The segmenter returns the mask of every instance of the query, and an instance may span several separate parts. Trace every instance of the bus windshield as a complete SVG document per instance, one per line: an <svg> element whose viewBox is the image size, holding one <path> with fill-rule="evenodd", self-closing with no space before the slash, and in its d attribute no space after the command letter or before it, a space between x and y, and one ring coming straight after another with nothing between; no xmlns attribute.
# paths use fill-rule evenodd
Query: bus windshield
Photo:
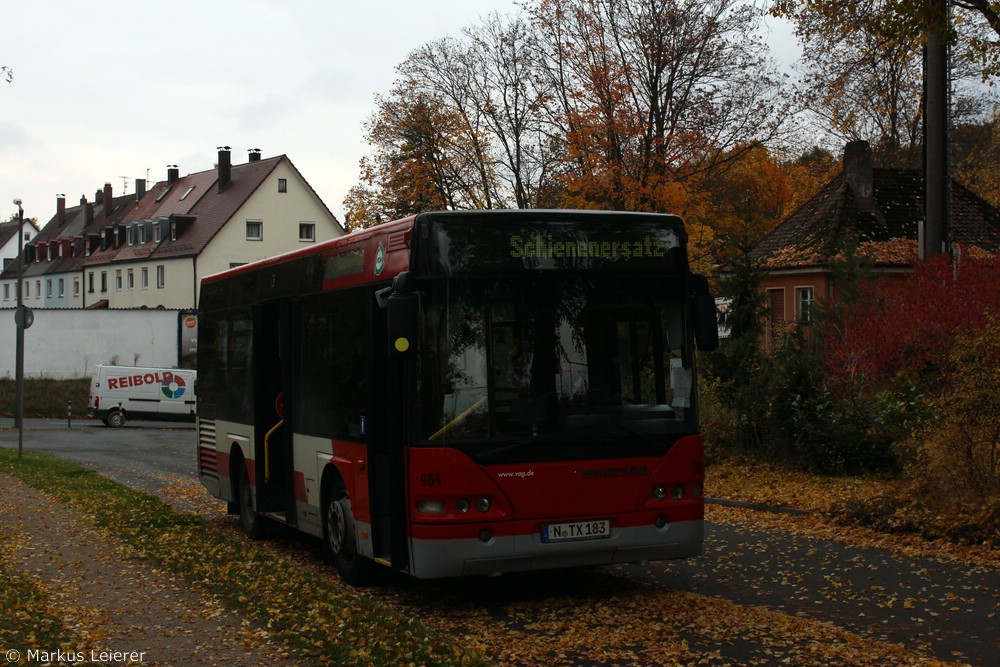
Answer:
<svg viewBox="0 0 1000 667"><path fill-rule="evenodd" d="M423 412L417 443L456 446L481 463L661 455L678 436L697 432L691 408L693 371L688 350L684 349L684 300L681 284L671 285L649 275L638 279L609 273L560 272L493 277L460 277L430 280L427 286L425 355L420 375Z"/></svg>

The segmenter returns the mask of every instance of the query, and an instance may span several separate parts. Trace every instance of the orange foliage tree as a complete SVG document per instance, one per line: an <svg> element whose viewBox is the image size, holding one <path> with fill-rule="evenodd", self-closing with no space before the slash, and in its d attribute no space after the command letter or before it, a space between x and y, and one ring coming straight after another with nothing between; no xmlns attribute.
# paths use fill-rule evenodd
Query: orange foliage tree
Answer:
<svg viewBox="0 0 1000 667"><path fill-rule="evenodd" d="M450 208L553 207L669 211L685 216L690 227L706 238L711 237L710 203L704 195L703 181L755 147L777 141L787 129L789 98L758 34L761 12L734 0L691 3L680 0L535 0L524 5L525 14L507 20L492 15L458 39L439 39L415 50L399 68L400 79L369 122L369 139L376 152L362 168L366 187L351 192L360 212L372 210L371 201L381 198L387 210L404 210L406 205L429 203ZM433 146L433 152L412 151L404 140L415 121L420 121L424 147ZM422 156L433 163L418 169L410 160Z"/></svg>
<svg viewBox="0 0 1000 667"><path fill-rule="evenodd" d="M542 0L529 8L540 30L546 56L544 74L555 106L552 113L566 143L566 161L561 174L568 204L618 209L669 210L688 217L702 206L698 180L757 144L772 141L785 129L786 108L780 93L781 81L767 60L765 46L754 36L760 16L751 8L726 0L689 4L673 0L653 3L630 0Z"/></svg>

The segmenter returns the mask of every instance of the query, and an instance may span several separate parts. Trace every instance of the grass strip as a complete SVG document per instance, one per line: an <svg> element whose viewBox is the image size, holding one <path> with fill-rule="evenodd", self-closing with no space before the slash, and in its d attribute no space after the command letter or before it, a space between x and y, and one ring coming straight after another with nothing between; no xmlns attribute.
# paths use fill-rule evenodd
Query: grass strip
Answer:
<svg viewBox="0 0 1000 667"><path fill-rule="evenodd" d="M292 561L263 551L244 541L233 540L197 516L177 511L156 497L133 490L68 461L30 452L20 458L10 448L0 448L0 470L42 491L88 518L93 524L136 549L141 555L191 580L241 614L266 628L273 639L282 642L294 655L313 664L364 665L378 664L479 666L489 663L481 656L458 645L453 639L430 629L417 620L350 595L333 582L297 567ZM17 579L12 583L0 583L4 596L16 594Z"/></svg>

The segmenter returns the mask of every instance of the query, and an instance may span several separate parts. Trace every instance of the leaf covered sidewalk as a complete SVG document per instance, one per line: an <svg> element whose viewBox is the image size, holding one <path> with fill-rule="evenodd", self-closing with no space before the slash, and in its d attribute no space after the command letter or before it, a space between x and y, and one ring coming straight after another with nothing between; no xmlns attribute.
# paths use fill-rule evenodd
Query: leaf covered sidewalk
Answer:
<svg viewBox="0 0 1000 667"><path fill-rule="evenodd" d="M128 547L90 525L83 517L16 479L0 473L0 555L4 564L16 574L27 575L40 596L46 607L44 612L62 625L62 634L69 644L14 646L4 638L2 650L19 652L20 662L92 662L92 657L105 664L178 665L228 665L293 664L276 645L269 643L266 631L252 625L224 608L214 597L200 591L183 578L155 567ZM4 609L8 619L30 625L40 609L18 608ZM32 629L24 628L30 638Z"/></svg>

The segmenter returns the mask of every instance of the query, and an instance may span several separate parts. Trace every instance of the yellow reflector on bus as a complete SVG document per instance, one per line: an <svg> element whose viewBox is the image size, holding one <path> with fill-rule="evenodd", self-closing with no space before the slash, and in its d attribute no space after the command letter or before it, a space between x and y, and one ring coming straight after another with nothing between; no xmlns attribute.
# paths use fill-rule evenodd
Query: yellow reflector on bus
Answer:
<svg viewBox="0 0 1000 667"><path fill-rule="evenodd" d="M401 337L395 340L394 345L395 349L399 352L406 352L409 348L410 344L407 338Z"/></svg>

